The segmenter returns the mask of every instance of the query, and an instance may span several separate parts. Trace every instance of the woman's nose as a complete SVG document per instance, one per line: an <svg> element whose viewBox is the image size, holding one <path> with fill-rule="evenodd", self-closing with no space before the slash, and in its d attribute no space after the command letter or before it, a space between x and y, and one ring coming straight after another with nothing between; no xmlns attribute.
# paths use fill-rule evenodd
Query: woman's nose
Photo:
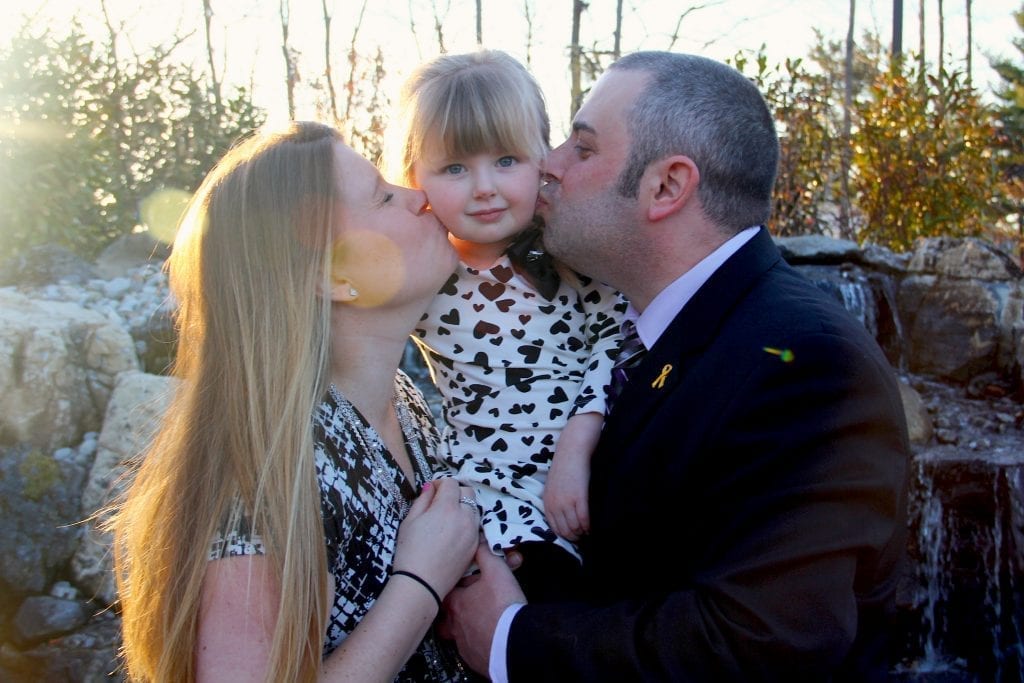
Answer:
<svg viewBox="0 0 1024 683"><path fill-rule="evenodd" d="M421 215L429 209L429 203L426 195L424 191L417 189L412 189L408 191L410 192L409 204L410 210L417 215Z"/></svg>

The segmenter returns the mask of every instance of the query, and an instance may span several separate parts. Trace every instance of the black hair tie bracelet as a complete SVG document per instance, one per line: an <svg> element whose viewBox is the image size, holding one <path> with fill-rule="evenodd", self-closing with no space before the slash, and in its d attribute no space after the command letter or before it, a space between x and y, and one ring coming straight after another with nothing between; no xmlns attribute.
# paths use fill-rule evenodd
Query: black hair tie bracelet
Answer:
<svg viewBox="0 0 1024 683"><path fill-rule="evenodd" d="M419 576L411 572L403 570L394 570L391 572L392 576L399 575L407 577L421 584L430 594L437 604L438 612L440 612L442 604L438 594L428 582Z"/></svg>

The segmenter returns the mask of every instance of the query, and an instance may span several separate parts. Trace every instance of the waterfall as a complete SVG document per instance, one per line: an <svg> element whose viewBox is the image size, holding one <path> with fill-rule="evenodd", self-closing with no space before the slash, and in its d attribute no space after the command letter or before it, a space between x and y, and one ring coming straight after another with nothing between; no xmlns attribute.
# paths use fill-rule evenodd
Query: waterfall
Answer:
<svg viewBox="0 0 1024 683"><path fill-rule="evenodd" d="M1024 682L1024 649L1022 645L1024 604L1019 589L1024 561L1024 470L1019 453L1006 458L997 453L974 461L954 458L917 458L910 510L912 530L916 532L910 548L915 571L914 611L918 614L918 630L909 640L907 657L897 670L904 680L963 680Z"/></svg>

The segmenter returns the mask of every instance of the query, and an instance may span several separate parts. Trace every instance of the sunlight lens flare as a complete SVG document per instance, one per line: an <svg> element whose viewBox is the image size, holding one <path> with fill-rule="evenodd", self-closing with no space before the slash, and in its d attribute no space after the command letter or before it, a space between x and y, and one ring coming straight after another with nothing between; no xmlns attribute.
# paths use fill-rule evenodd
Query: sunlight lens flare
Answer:
<svg viewBox="0 0 1024 683"><path fill-rule="evenodd" d="M154 191L141 201L139 207L142 221L152 236L165 244L171 244L174 240L179 222L186 209L191 198L191 194L183 190L172 188Z"/></svg>

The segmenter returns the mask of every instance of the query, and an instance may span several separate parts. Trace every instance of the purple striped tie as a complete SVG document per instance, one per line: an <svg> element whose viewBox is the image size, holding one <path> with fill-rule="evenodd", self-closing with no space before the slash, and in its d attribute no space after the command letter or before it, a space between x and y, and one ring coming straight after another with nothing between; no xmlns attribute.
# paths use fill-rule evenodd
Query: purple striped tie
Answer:
<svg viewBox="0 0 1024 683"><path fill-rule="evenodd" d="M640 339L634 320L623 320L620 326L622 337L617 358L613 367L611 384L609 389L607 401L607 412L610 413L614 402L619 396L627 383L629 371L639 364L647 350Z"/></svg>

